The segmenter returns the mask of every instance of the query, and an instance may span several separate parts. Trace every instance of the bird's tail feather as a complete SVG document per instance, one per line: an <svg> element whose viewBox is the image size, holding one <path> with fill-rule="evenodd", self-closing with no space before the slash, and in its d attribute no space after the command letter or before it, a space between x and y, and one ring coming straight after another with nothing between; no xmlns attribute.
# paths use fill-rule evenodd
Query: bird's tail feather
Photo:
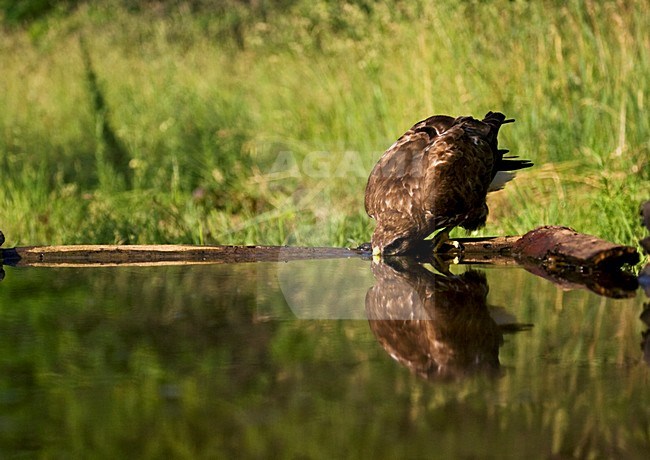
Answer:
<svg viewBox="0 0 650 460"><path fill-rule="evenodd" d="M503 189L506 183L514 179L515 175L514 171L524 169L533 166L533 163L529 160L516 159L516 157L509 157L501 160L498 164L498 169L493 179L488 188L488 192L497 191Z"/></svg>
<svg viewBox="0 0 650 460"><path fill-rule="evenodd" d="M493 112L491 111L487 113L482 121L492 127L489 135L493 136L493 148L498 152L495 168L496 172L494 177L488 188L488 192L500 190L504 187L506 183L512 180L515 176L515 171L527 168L534 165L530 160L520 159L516 156L503 156L510 152L506 149L497 149L497 137L499 129L503 124L515 122L515 119L506 119L505 115L499 112Z"/></svg>
<svg viewBox="0 0 650 460"><path fill-rule="evenodd" d="M502 158L498 165L498 171L513 171L528 168L533 166L532 161L523 159L516 159L516 157L508 157Z"/></svg>
<svg viewBox="0 0 650 460"><path fill-rule="evenodd" d="M504 188L506 183L510 181L515 178L515 173L504 171L498 171L490 184L489 183L488 192L492 192L500 190Z"/></svg>

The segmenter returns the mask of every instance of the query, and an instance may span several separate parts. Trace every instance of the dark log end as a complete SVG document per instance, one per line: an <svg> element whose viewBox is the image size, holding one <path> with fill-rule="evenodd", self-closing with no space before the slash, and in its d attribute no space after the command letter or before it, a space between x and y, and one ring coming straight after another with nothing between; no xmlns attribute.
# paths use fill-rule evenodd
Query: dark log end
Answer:
<svg viewBox="0 0 650 460"><path fill-rule="evenodd" d="M590 235L581 234L570 228L558 226L543 226L535 229L522 236L513 246L513 254L520 258L532 260L538 262L545 262L549 265L568 265L584 267L598 271L608 271L620 269L623 265L628 264L632 265L638 263L639 255L635 247L615 244Z"/></svg>

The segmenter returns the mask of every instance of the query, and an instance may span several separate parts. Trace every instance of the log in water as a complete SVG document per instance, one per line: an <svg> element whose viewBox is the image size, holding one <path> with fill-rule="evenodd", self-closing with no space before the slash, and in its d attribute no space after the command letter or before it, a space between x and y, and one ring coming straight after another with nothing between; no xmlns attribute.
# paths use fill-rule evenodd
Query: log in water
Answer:
<svg viewBox="0 0 650 460"><path fill-rule="evenodd" d="M369 256L369 251L357 248L262 246L258 245L246 246L144 245L73 245L69 246L31 246L2 249L1 255L2 263L14 265L64 266L182 263L236 263ZM543 226L521 236L462 238L450 241L458 243L458 247L446 244L446 256L458 257L463 263L515 263L515 259L548 265L570 265L599 270L618 269L624 264L635 264L638 260L638 253L634 247L614 244L590 235L581 234L567 227Z"/></svg>
<svg viewBox="0 0 650 460"><path fill-rule="evenodd" d="M632 297L638 285L636 277L620 269L623 265L636 263L639 257L635 248L611 243L590 235L581 234L567 227L544 226L536 229L522 236L463 238L453 240L442 248L447 251L433 255L424 247L421 253L415 255L420 262L433 262L435 267L445 269L436 264L453 259L455 263L470 264L503 264L520 265L532 273L550 280L568 289L583 287L603 295L614 297ZM266 262L277 262L297 260L359 257L372 258L368 245L356 248L266 246L126 245L75 245L71 246L34 246L0 249L0 264L19 266L58 267L98 267L135 265L142 266ZM0 241L5 239L0 231ZM4 272L0 269L0 280Z"/></svg>
<svg viewBox="0 0 650 460"><path fill-rule="evenodd" d="M22 266L85 266L150 265L179 264L268 262L314 259L350 257L360 255L360 251L344 248L296 247L274 246L205 246L183 245L73 245L69 246L39 246L19 247L2 250L3 264Z"/></svg>

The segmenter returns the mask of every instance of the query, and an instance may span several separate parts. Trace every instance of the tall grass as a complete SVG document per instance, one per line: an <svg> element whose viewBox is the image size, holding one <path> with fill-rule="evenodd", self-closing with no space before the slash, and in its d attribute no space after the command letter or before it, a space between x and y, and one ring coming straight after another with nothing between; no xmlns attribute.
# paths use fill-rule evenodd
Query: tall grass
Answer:
<svg viewBox="0 0 650 460"><path fill-rule="evenodd" d="M121 2L82 5L69 14L48 16L22 28L5 26L0 43L0 166L4 171L0 193L0 225L10 244L67 243L244 243L347 245L369 240L373 224L363 211L363 192L368 172L383 150L415 122L434 113L479 115L497 109L518 120L502 132L502 145L535 162L537 166L490 200L492 216L483 234L520 233L542 224L561 224L625 243L634 243L643 232L635 220L639 202L650 197L650 121L647 116L650 64L649 2L589 2L393 3L297 1L260 15L240 5L215 15L187 8L126 10ZM123 180L105 160L107 127L127 154L127 180ZM94 93L80 42L84 42L96 79ZM103 111L94 102L98 92L106 103Z"/></svg>

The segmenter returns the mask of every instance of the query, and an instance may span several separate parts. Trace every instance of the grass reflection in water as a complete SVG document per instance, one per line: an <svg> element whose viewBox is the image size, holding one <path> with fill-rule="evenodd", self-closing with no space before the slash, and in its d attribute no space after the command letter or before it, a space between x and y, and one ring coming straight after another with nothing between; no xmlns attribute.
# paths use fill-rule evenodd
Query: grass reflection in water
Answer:
<svg viewBox="0 0 650 460"><path fill-rule="evenodd" d="M452 268L455 277L448 279L424 267L399 267L346 258L342 260L152 268L28 269L5 268L7 276L0 286L0 448L3 455L146 458L317 457L547 457L553 455L632 457L643 455L650 439L650 398L647 391L648 369L639 346L644 327L639 317L644 299L611 300L586 291L562 291L549 282L516 268ZM448 369L466 369L449 382L433 377L444 357ZM505 324L535 324L528 332L503 335ZM403 299L419 300L422 308L405 312ZM449 345L470 345L454 355L440 353ZM422 315L413 322L405 321L404 315ZM499 372L482 372L484 365Z"/></svg>

